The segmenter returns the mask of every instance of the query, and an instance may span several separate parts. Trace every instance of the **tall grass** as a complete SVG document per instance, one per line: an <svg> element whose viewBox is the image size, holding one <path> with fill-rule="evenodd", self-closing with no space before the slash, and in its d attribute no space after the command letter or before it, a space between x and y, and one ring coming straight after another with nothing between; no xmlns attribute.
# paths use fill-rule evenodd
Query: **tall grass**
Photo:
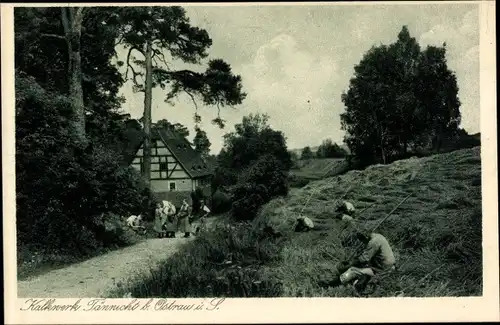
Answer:
<svg viewBox="0 0 500 325"><path fill-rule="evenodd" d="M209 296L226 297L272 297L281 295L282 289L279 282L259 269L264 265L278 261L280 245L284 240L260 236L250 223L233 223L229 224L217 223L212 231L202 233L196 240L182 247L177 253L158 269L152 270L151 274L138 282L129 284L112 293L111 296L119 297L127 292L131 292L133 297L143 298L148 297L205 297Z"/></svg>
<svg viewBox="0 0 500 325"><path fill-rule="evenodd" d="M395 162L387 166L375 165L361 171L350 171L343 175L312 182L300 189L292 189L288 196L275 199L265 205L252 223L231 223L224 221L212 232L205 233L183 249L158 270L154 270L151 275L126 289L135 297L198 297L202 296L257 297L281 296L286 297L350 297L359 295L350 287L331 287L332 280L339 275L339 263L360 252L362 245L354 239L352 228L359 226L373 228L383 220L377 231L388 238L396 255L397 268L395 272L375 278L365 292L365 296L381 297L402 296L424 297L435 296L465 296L482 295L482 242L481 173L480 149L478 147L419 159L413 158ZM346 223L335 218L335 201L348 190L345 199L353 203L359 211L368 207L361 215L356 215L353 223ZM299 214L307 216L316 224L314 230L306 233L293 233L293 226ZM282 234L279 238L264 237L262 230L268 226ZM410 197L390 216L384 220L387 214L410 193ZM123 294L123 290L115 294Z"/></svg>
<svg viewBox="0 0 500 325"><path fill-rule="evenodd" d="M355 254L353 247L360 247L349 238L351 225L335 219L334 202L349 185L353 185L346 198L360 210L372 202L377 203L356 217L355 224L373 228L407 195L411 194L410 198L391 216L381 224L377 231L387 237L392 245L398 260L398 271L377 280L378 285L369 287L366 294L373 296L459 296L482 295L482 235L481 188L480 183L481 171L479 147L425 158L399 161L387 166L372 166L363 171L352 171L340 177L334 177L312 183L302 189L292 192L280 209L270 204L262 212L276 223L288 225L302 209L307 197L312 194L312 199L304 209L304 214L311 218L318 227L315 231L295 236L285 244L281 254L283 260L275 270L284 286L284 296L351 296L355 294L351 289L343 287L332 288L327 285L331 279L338 275L336 265L348 256Z"/></svg>

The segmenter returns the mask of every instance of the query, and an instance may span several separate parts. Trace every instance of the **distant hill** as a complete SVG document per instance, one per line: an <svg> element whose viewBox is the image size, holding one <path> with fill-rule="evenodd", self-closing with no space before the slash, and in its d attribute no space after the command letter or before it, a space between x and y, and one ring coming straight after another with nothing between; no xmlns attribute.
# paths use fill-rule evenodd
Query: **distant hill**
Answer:
<svg viewBox="0 0 500 325"><path fill-rule="evenodd" d="M299 148L295 149L291 149L288 151L296 153L299 156L299 158L302 152L303 148ZM315 153L316 153L319 147L320 146L313 146L315 147L310 147L312 152Z"/></svg>

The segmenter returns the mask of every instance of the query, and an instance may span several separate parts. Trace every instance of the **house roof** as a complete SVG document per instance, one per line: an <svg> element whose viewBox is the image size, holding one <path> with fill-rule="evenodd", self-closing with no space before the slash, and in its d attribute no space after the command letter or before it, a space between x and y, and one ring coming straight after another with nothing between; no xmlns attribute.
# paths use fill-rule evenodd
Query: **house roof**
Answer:
<svg viewBox="0 0 500 325"><path fill-rule="evenodd" d="M202 158L202 156L192 148L189 142L183 137L177 134L173 131L165 128L154 128L152 131L152 139L160 139L169 148L171 152L188 174L193 178L207 176L212 174L212 169L208 161L208 160Z"/></svg>
<svg viewBox="0 0 500 325"><path fill-rule="evenodd" d="M192 148L189 142L182 136L173 130L165 128L161 128L153 127L151 131L151 141L160 140L168 147L172 154L191 178L197 178L211 175L213 172L213 167L211 163ZM135 157L137 152L143 143L145 135L143 131L136 128L131 128L126 131L125 136L128 142L128 148L125 150L124 157L125 162L130 165Z"/></svg>

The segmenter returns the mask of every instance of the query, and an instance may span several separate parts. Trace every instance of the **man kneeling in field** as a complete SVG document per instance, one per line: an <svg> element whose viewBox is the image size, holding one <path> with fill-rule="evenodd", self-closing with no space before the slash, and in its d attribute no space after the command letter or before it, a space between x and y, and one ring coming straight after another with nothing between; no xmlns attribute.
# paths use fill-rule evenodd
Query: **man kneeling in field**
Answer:
<svg viewBox="0 0 500 325"><path fill-rule="evenodd" d="M298 218L296 224L294 231L297 232L306 232L311 230L314 228L314 224L312 220L311 219L307 217L302 216Z"/></svg>
<svg viewBox="0 0 500 325"><path fill-rule="evenodd" d="M366 245L364 250L361 255L352 262L344 265L348 267L347 271L341 274L339 279L341 284L353 283L357 291L362 292L366 287L373 276L385 274L394 270L396 261L393 251L388 241L383 235L362 230L356 230L356 237Z"/></svg>
<svg viewBox="0 0 500 325"><path fill-rule="evenodd" d="M145 227L140 225L140 224L142 220L142 215L133 215L128 218L127 219L127 225L133 229L134 230L140 230L145 231Z"/></svg>
<svg viewBox="0 0 500 325"><path fill-rule="evenodd" d="M340 214L339 218L343 220L344 221L349 222L353 221L353 218L355 213L355 209L352 203L351 203L347 201L344 201L337 207L336 212L340 213Z"/></svg>

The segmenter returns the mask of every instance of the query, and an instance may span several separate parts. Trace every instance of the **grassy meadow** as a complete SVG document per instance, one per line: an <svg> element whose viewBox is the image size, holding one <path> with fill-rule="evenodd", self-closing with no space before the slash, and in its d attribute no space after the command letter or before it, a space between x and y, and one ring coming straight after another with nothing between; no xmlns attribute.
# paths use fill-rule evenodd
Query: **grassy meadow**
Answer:
<svg viewBox="0 0 500 325"><path fill-rule="evenodd" d="M351 237L350 228L358 225L372 229L378 225L377 231L389 239L397 258L397 271L376 280L376 285L367 287L365 295L373 297L388 297L473 296L482 294L482 231L480 146L439 155L397 161L389 165L373 165L362 171L350 171L342 175L314 181L303 187L292 189L287 197L275 199L263 207L256 220L246 223L233 223L223 217L219 218L213 231L205 233L184 248L165 264L138 283L132 283L113 294L118 297L130 291L133 297L190 297L213 296L240 297L356 297L356 292L350 287L329 287L328 282L338 275L337 266L339 262L355 254L360 247ZM342 197L353 203L358 212L353 225L336 219L334 209L336 200ZM293 233L295 219L300 215L308 216L315 222L315 230L305 233ZM261 231L266 226L270 226L281 234L274 236ZM386 220L386 215L409 195L408 199Z"/></svg>
<svg viewBox="0 0 500 325"><path fill-rule="evenodd" d="M299 188L308 184L309 182L322 179L331 175L336 175L348 170L348 162L343 158L318 158L314 159L298 160L296 168L290 169L289 178L290 187Z"/></svg>

